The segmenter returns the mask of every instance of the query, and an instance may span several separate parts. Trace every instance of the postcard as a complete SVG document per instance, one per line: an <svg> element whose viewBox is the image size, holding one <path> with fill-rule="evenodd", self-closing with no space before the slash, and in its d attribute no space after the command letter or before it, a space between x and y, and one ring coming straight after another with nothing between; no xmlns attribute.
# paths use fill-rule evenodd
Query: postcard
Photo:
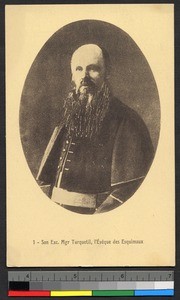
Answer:
<svg viewBox="0 0 180 300"><path fill-rule="evenodd" d="M6 5L6 114L7 174L7 267L62 266L175 266L175 184L174 131L174 25L173 4L77 4L73 5Z"/></svg>

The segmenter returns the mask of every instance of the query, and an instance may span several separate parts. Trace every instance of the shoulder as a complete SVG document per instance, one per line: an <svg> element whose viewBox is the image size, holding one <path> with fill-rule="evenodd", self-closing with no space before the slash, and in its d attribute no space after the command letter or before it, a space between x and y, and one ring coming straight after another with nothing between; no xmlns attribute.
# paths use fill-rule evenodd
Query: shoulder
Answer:
<svg viewBox="0 0 180 300"><path fill-rule="evenodd" d="M122 102L118 99L114 97L111 101L111 110L113 114L114 114L117 119L123 119L128 121L144 123L142 119L137 112Z"/></svg>
<svg viewBox="0 0 180 300"><path fill-rule="evenodd" d="M118 99L114 97L111 102L111 112L114 118L115 119L116 119L121 127L127 128L132 130L133 133L135 131L144 132L149 135L149 132L145 123L138 113L134 110L125 104L123 103Z"/></svg>
<svg viewBox="0 0 180 300"><path fill-rule="evenodd" d="M145 123L139 114L131 108L126 105L116 98L113 98L111 104L111 110L113 115L116 120L118 127L117 135L122 138L128 142L129 140L129 145L134 144L140 145L140 146L144 145L153 152L154 152L152 143L149 131Z"/></svg>

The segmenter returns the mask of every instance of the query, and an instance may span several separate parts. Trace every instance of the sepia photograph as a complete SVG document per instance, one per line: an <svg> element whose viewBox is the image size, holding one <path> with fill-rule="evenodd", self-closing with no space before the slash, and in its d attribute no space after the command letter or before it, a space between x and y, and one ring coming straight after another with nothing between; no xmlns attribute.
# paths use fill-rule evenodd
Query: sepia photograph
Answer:
<svg viewBox="0 0 180 300"><path fill-rule="evenodd" d="M174 7L170 4L112 4L40 5L7 5L5 13L6 53L6 110L7 220L7 267L74 267L173 266L175 262L175 194L174 129Z"/></svg>
<svg viewBox="0 0 180 300"><path fill-rule="evenodd" d="M107 212L121 205L134 194L143 181L150 167L154 157L158 141L160 126L160 106L157 86L151 69L145 57L133 39L121 29L109 23L95 20L84 20L71 23L58 30L45 44L40 51L34 61L27 76L22 93L20 111L20 126L21 140L26 158L33 175L42 189L52 201L73 212L84 214L94 214Z"/></svg>

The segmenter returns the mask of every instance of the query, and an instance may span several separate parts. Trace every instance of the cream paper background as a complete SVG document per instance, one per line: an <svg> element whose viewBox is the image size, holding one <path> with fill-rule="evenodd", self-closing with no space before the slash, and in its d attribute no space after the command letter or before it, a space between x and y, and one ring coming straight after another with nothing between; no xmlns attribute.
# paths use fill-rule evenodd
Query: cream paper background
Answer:
<svg viewBox="0 0 180 300"><path fill-rule="evenodd" d="M6 94L7 172L7 266L168 266L175 265L175 224L174 219L175 211L174 178L174 71L173 45L174 41L173 22L173 5L165 4L109 5L95 5L6 5ZM22 148L19 131L19 111L21 94L25 79L31 65L40 49L53 33L66 24L82 19L93 19L105 21L118 26L130 35L140 48L145 56L153 72L158 88L161 105L161 127L160 138L155 158L149 172L144 181L133 197L122 206L107 213L91 216L76 214L57 206L42 192L33 177L28 167ZM112 241L112 245L66 245L60 243L63 239L70 240L103 239ZM113 244L113 239L120 240L143 240L143 244ZM51 244L51 240L58 240L60 244ZM41 240L47 240L49 244L41 244ZM36 244L32 245L35 239Z"/></svg>

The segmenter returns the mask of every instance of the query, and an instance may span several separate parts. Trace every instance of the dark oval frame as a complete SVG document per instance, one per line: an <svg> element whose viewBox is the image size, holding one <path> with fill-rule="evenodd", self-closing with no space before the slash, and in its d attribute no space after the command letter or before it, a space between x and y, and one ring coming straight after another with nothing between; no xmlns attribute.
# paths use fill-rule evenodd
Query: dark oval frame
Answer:
<svg viewBox="0 0 180 300"><path fill-rule="evenodd" d="M144 55L138 46L128 34L116 26L103 21L95 20L83 20L71 23L61 28L49 38L37 55L32 65L26 78L22 93L19 118L21 140L25 156L33 176L36 177L43 154L54 128L58 124L62 117L62 103L69 90L71 82L71 76L70 63L73 52L79 47L84 44L92 43L97 44L109 53L111 64L111 69L109 81L114 95L124 103L136 111L144 121L149 131L155 151L158 143L160 128L160 104L158 92L154 77L150 67Z"/></svg>

